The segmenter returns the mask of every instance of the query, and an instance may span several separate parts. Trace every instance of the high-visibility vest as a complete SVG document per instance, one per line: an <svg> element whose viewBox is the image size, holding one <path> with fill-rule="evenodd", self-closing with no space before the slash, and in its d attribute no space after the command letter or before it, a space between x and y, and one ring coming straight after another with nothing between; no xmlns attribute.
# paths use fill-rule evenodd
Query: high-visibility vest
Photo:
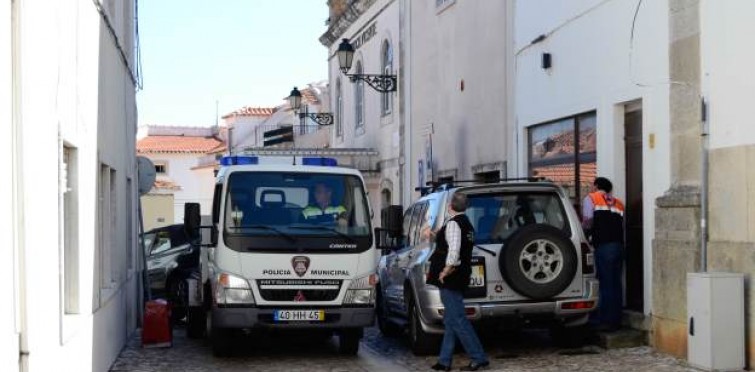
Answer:
<svg viewBox="0 0 755 372"><path fill-rule="evenodd" d="M329 206L323 209L318 206L314 205L310 205L305 208L302 212L303 216L307 219L313 218L317 218L321 216L331 216L335 220L342 214L346 212L346 208L340 205L334 206Z"/></svg>
<svg viewBox="0 0 755 372"><path fill-rule="evenodd" d="M593 245L614 242L624 242L624 206L621 200L609 194L601 192L592 192L589 196L593 204L593 217L591 231Z"/></svg>

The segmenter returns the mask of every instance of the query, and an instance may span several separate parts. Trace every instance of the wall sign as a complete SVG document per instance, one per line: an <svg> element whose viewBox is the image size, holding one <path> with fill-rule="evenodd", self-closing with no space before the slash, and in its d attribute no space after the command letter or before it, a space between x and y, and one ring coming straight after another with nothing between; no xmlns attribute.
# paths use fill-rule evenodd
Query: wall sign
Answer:
<svg viewBox="0 0 755 372"><path fill-rule="evenodd" d="M360 34L350 40L350 44L351 43L355 50L359 49L363 44L367 42L373 37L377 34L376 27L376 23L374 23L369 26Z"/></svg>

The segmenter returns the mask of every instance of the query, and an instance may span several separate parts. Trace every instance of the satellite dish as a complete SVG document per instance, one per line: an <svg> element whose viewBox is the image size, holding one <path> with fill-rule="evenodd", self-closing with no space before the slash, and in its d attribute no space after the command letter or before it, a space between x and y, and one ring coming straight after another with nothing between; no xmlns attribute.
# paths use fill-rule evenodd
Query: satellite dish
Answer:
<svg viewBox="0 0 755 372"><path fill-rule="evenodd" d="M138 190L140 195L143 195L149 192L152 188L154 184L156 177L156 172L155 167L153 163L149 158L142 156L137 156L138 184Z"/></svg>

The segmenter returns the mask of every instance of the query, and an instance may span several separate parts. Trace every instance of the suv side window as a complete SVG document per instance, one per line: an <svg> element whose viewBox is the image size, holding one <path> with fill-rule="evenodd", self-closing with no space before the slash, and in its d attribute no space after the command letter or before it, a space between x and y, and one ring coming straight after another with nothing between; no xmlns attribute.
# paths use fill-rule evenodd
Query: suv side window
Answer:
<svg viewBox="0 0 755 372"><path fill-rule="evenodd" d="M417 236L419 221L420 214L424 207L424 203L414 205L412 209L411 219L408 231L407 232L407 246L414 246L417 242Z"/></svg>
<svg viewBox="0 0 755 372"><path fill-rule="evenodd" d="M413 238L412 245L417 245L421 240L421 232L423 228L427 225L427 211L428 203L424 202L417 206L417 212L413 219L413 226L414 233Z"/></svg>
<svg viewBox="0 0 755 372"><path fill-rule="evenodd" d="M409 234L412 214L416 206L413 205L408 208L405 212L403 219L403 228L402 230L405 237L405 241L404 244L408 246L409 244L410 246L410 237L411 235Z"/></svg>

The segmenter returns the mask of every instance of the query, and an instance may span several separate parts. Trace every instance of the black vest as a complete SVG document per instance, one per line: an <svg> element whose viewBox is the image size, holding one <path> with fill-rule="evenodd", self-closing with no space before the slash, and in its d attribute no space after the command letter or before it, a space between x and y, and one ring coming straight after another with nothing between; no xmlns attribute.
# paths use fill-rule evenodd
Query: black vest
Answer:
<svg viewBox="0 0 755 372"><path fill-rule="evenodd" d="M444 279L444 283L440 283L438 279L440 273L446 265L446 260L448 252L448 243L445 236L446 228L445 223L436 236L436 247L430 259L430 269L428 274L427 283L440 287L454 290L463 291L468 287L471 274L471 261L472 251L474 244L474 229L468 218L465 214L458 214L447 221L455 221L461 229L461 245L459 255L460 263L453 272Z"/></svg>
<svg viewBox="0 0 755 372"><path fill-rule="evenodd" d="M604 205L610 209L595 209L593 213L593 218L591 231L592 239L592 244L596 246L607 243L624 243L624 220L623 215L624 211L623 204L619 199L612 196L609 197L603 196L601 202L606 204Z"/></svg>

